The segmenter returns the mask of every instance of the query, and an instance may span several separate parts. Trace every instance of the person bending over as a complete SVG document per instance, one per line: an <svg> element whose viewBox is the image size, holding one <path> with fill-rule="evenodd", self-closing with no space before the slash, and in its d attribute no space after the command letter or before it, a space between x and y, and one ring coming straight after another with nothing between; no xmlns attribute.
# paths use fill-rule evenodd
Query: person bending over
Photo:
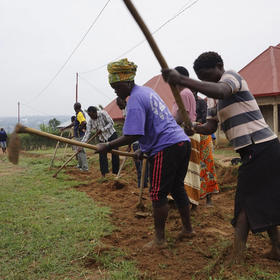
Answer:
<svg viewBox="0 0 280 280"><path fill-rule="evenodd" d="M184 180L187 170L190 153L190 141L188 137L172 116L166 105L155 91L148 87L138 86L134 82L137 66L126 59L122 59L119 61L110 63L107 67L109 74L109 83L117 95L124 100L129 96L126 108L127 113L123 129L123 135L117 139L97 146L97 152L101 153L105 153L117 147L130 144L137 140L139 141L141 154L137 155L141 158L142 152L149 156L150 172L150 187L149 191L152 202L154 216L155 238L144 247L148 248L165 246L165 224L168 214L168 204L167 195L170 193L173 197L178 207L183 225L183 229L177 238L191 237L194 235L190 221L189 204L189 200L184 188Z"/></svg>
<svg viewBox="0 0 280 280"><path fill-rule="evenodd" d="M280 144L278 139L265 121L254 97L251 93L246 82L243 77L233 70L226 71L221 56L215 52L204 52L194 61L194 69L200 81L186 77L171 69L166 69L162 71L164 79L171 84L184 86L208 96L208 115L206 124L193 126L196 132L210 135L216 131L218 122L220 122L223 131L234 148L240 155L242 162L238 173L238 183L235 198L234 218L232 222L235 229L234 248L233 255L236 261L243 260L249 229L254 233L267 231L273 248L265 255L273 259L280 260L280 248L279 235L277 227L280 223L280 174L278 164L280 160Z"/></svg>
<svg viewBox="0 0 280 280"><path fill-rule="evenodd" d="M114 127L114 123L112 119L105 110L97 110L97 107L91 106L87 108L87 112L90 118L85 135L81 141L86 143L89 138L91 131L96 131L98 134L99 141L102 143L116 139L118 136L116 131ZM103 177L108 173L109 173L107 153L100 153L99 156L100 170ZM119 168L119 156L114 154L112 156L112 173L117 175Z"/></svg>

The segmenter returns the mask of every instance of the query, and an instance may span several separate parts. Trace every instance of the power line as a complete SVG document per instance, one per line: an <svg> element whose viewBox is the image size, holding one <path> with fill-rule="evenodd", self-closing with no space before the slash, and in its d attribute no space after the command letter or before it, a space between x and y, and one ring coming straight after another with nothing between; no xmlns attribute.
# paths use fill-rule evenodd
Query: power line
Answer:
<svg viewBox="0 0 280 280"><path fill-rule="evenodd" d="M185 11L190 8L200 0L195 0L195 1L189 4L190 0L187 4L183 5L187 7L183 8L181 8L181 11L180 11L171 18L168 20L158 28L154 32L153 34L157 32L170 22L172 21L180 15Z"/></svg>
<svg viewBox="0 0 280 280"><path fill-rule="evenodd" d="M34 97L32 101L42 95L49 87L54 81L57 77L62 71L70 60L74 54L80 46L86 37L93 27L97 21L108 4L109 4L110 0L108 0L97 16L81 39L73 50L70 54L66 60L53 77L45 87Z"/></svg>
<svg viewBox="0 0 280 280"><path fill-rule="evenodd" d="M53 114L48 114L50 113L43 112L40 110L34 108L27 104L21 102L20 105L22 105L31 111L34 112L34 111L40 114L41 115L49 116L53 116Z"/></svg>
<svg viewBox="0 0 280 280"><path fill-rule="evenodd" d="M98 93L102 96L104 97L104 96L108 98L109 100L113 99L107 95L99 89L86 79L82 76L80 75L79 74L80 79L81 79L87 83L89 85Z"/></svg>
<svg viewBox="0 0 280 280"><path fill-rule="evenodd" d="M188 1L183 7L182 6L179 10L175 15L166 21L154 31L153 30L152 34L155 34L160 30L166 25L172 21L188 9L190 8L200 0L195 0L194 2L190 3L192 1ZM118 59L124 56L132 51L147 41L148 40L144 39L138 43L123 53L117 57L109 61L119 60ZM97 71L107 66L107 63L106 63L90 70L84 72L80 72L81 74L85 74Z"/></svg>

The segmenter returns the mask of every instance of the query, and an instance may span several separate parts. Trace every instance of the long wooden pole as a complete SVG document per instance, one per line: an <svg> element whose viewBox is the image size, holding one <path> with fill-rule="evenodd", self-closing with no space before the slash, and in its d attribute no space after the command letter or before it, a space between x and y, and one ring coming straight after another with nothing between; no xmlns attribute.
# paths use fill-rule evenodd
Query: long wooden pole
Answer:
<svg viewBox="0 0 280 280"><path fill-rule="evenodd" d="M126 161L127 157L124 157L119 169L118 174L117 174L116 178L117 180L120 176L120 174L123 168Z"/></svg>
<svg viewBox="0 0 280 280"><path fill-rule="evenodd" d="M142 198L143 194L143 191L145 179L146 169L147 160L145 157L142 162L141 176L140 183L140 187L139 200L137 206L137 208L143 208Z"/></svg>
<svg viewBox="0 0 280 280"><path fill-rule="evenodd" d="M65 157L66 151L68 147L68 146L67 142L66 145L65 145L63 154L62 158L64 161Z"/></svg>
<svg viewBox="0 0 280 280"><path fill-rule="evenodd" d="M18 123L20 123L20 102L18 102Z"/></svg>
<svg viewBox="0 0 280 280"><path fill-rule="evenodd" d="M54 159L56 155L57 150L60 143L60 141L57 141L57 142L54 152L49 168L50 171L50 169L53 165ZM61 132L60 136L62 136L63 132Z"/></svg>
<svg viewBox="0 0 280 280"><path fill-rule="evenodd" d="M128 9L139 26L146 38L150 46L160 65L162 69L164 69L169 68L163 56L150 32L145 23L136 9L133 4L130 0L123 0ZM179 110L180 113L183 119L184 123L187 128L191 128L192 125L188 115L186 111L185 110L181 97L177 89L174 85L169 84L176 102L178 106Z"/></svg>
<svg viewBox="0 0 280 280"><path fill-rule="evenodd" d="M78 73L76 73L76 96L75 99L77 103L78 101Z"/></svg>
<svg viewBox="0 0 280 280"><path fill-rule="evenodd" d="M80 151L77 151L71 155L69 159L65 162L64 163L56 172L53 176L55 178L60 171L76 156ZM98 134L99 133L95 133L87 142L88 143L94 139Z"/></svg>
<svg viewBox="0 0 280 280"><path fill-rule="evenodd" d="M48 133L35 129L23 126L24 125L18 124L16 127L15 132L18 133L28 133L37 135L65 143L67 143L71 145L74 145L90 149L95 150L97 150L97 146L93 145L87 143L81 142L74 140L58 136ZM136 154L123 151L115 150L111 150L110 153L131 157L135 157L135 155Z"/></svg>
<svg viewBox="0 0 280 280"><path fill-rule="evenodd" d="M66 158L65 157L66 152L68 145L68 143L66 143L63 154L62 159ZM71 140L72 136L71 130L68 135L68 136Z"/></svg>
<svg viewBox="0 0 280 280"><path fill-rule="evenodd" d="M60 171L75 157L79 152L75 152L75 153L71 155L69 159L65 162L64 163L56 172L53 176L55 178Z"/></svg>

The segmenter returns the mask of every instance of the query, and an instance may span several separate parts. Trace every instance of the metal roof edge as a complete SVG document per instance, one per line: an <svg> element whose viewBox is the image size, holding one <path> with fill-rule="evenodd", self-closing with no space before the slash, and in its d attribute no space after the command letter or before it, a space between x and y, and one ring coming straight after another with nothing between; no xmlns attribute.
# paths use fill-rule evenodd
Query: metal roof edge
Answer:
<svg viewBox="0 0 280 280"><path fill-rule="evenodd" d="M254 97L265 97L272 96L276 96L280 95L280 92L275 92L271 93L265 93L257 94L253 94Z"/></svg>

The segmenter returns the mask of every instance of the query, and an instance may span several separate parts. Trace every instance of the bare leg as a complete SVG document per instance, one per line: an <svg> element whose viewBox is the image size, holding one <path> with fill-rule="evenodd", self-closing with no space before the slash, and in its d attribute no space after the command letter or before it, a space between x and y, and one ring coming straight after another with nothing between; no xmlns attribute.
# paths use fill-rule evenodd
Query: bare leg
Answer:
<svg viewBox="0 0 280 280"><path fill-rule="evenodd" d="M211 200L212 195L211 194L207 194L206 197L206 206L211 207L213 206L212 199Z"/></svg>
<svg viewBox="0 0 280 280"><path fill-rule="evenodd" d="M197 209L197 205L192 203L191 204L191 211L196 211Z"/></svg>
<svg viewBox="0 0 280 280"><path fill-rule="evenodd" d="M193 231L191 224L190 217L190 210L188 204L187 206L178 208L180 215L183 227L182 231L179 234L177 238L179 240L181 240L185 238L192 238L195 234Z"/></svg>
<svg viewBox="0 0 280 280"><path fill-rule="evenodd" d="M249 226L246 214L244 210L240 212L238 216L237 221L235 228L235 234L233 248L233 261L236 262L240 262L244 261L244 252L246 248L246 244L249 231Z"/></svg>
<svg viewBox="0 0 280 280"><path fill-rule="evenodd" d="M143 247L147 249L149 248L156 247L160 248L165 246L165 224L168 214L168 204L166 204L160 207L154 207L153 209L154 213L154 217L155 235L154 240L148 243Z"/></svg>
<svg viewBox="0 0 280 280"><path fill-rule="evenodd" d="M267 232L269 236L271 243L272 247L270 251L264 255L268 258L280 261L280 247L279 232L276 226L275 227L271 227L271 228L267 230Z"/></svg>

